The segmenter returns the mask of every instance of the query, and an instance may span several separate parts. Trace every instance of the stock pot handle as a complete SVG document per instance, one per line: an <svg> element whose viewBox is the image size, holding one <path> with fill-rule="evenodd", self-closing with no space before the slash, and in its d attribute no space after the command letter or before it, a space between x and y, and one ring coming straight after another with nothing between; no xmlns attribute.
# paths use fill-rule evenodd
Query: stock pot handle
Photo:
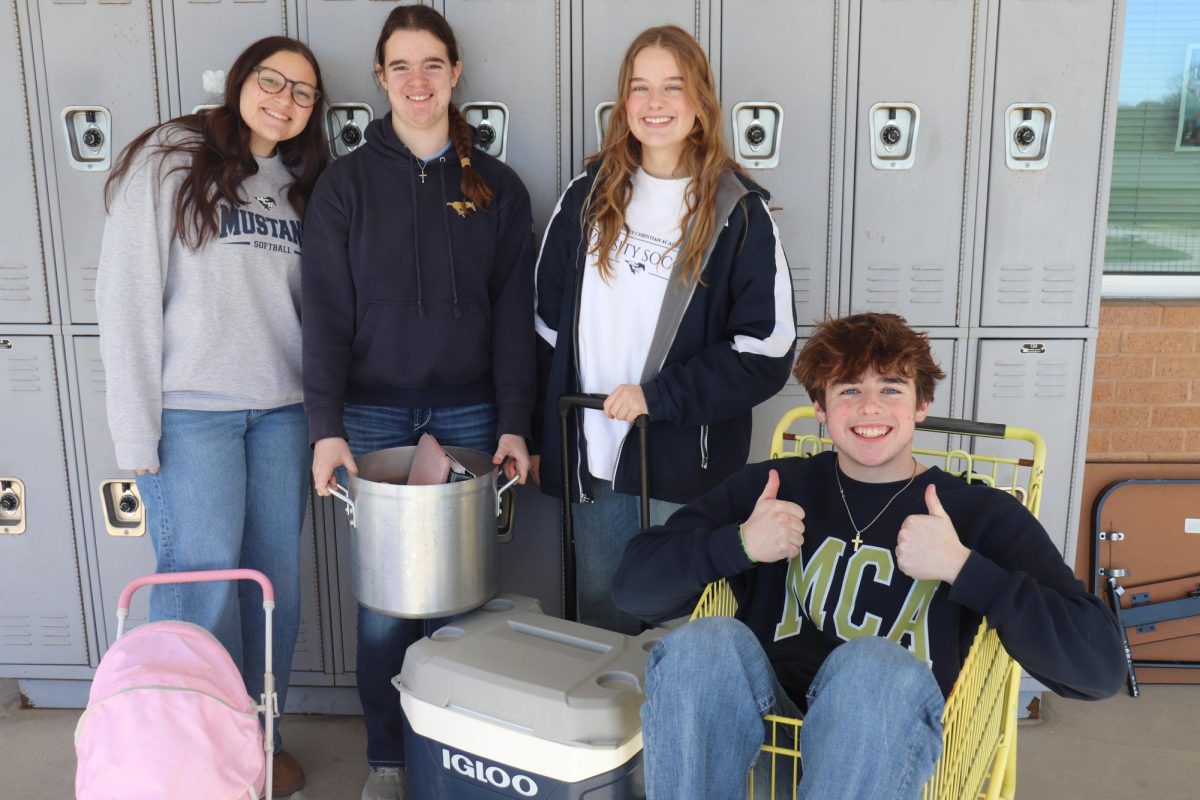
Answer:
<svg viewBox="0 0 1200 800"><path fill-rule="evenodd" d="M345 489L340 486L336 485L329 488L330 494L341 501L346 504L346 512L349 519L349 523L352 528L356 528L356 506Z"/></svg>
<svg viewBox="0 0 1200 800"><path fill-rule="evenodd" d="M505 505L503 501L504 494L511 489L520 479L519 473L498 489L496 495L496 518L503 521L498 522L499 531L498 538L499 543L508 543L512 540L515 517L516 496L514 492L510 492ZM503 462L498 469L498 475L503 475Z"/></svg>

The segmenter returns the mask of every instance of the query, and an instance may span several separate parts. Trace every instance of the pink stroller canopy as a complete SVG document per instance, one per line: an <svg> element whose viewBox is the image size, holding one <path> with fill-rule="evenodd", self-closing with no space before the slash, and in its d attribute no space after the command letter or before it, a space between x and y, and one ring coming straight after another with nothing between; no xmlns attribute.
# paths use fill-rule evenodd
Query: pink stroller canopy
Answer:
<svg viewBox="0 0 1200 800"><path fill-rule="evenodd" d="M265 779L265 757L262 734L254 704L231 657L207 630L186 622L166 621L143 625L118 639L99 665L90 691L88 707L78 724L75 737L78 760L76 795L79 800L190 798L220 800L259 796Z"/></svg>

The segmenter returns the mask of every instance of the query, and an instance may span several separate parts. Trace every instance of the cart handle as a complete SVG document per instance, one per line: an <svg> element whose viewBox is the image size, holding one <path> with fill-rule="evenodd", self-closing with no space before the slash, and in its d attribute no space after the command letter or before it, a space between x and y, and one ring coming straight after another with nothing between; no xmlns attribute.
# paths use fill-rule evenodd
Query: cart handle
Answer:
<svg viewBox="0 0 1200 800"><path fill-rule="evenodd" d="M128 612L133 594L139 589L146 586L176 583L189 583L230 580L252 580L258 583L262 590L264 605L269 602L273 605L275 598L273 587L268 577L260 571L249 569L226 569L167 573L160 573L139 577L127 584L120 594L118 602L118 611Z"/></svg>

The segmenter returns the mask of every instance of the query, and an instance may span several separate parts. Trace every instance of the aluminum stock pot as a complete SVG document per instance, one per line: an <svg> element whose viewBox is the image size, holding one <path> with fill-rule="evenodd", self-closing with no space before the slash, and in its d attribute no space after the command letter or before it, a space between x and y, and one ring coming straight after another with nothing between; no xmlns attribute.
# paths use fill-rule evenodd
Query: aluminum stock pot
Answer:
<svg viewBox="0 0 1200 800"><path fill-rule="evenodd" d="M353 594L362 605L385 615L408 618L428 618L449 615L477 608L494 596L496 589L496 546L511 539L514 495L504 496L518 478L498 486L499 474L489 454L466 448L443 448L474 476L441 485L407 486L416 447L399 447L370 452L357 459L358 475L348 476L348 493L339 486L330 492L346 504L351 528L351 573Z"/></svg>

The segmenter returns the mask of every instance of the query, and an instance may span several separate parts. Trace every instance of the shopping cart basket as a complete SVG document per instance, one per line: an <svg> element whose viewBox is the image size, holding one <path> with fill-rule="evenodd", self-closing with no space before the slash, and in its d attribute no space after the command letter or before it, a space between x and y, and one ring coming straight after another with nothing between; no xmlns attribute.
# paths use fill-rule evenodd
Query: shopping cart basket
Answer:
<svg viewBox="0 0 1200 800"><path fill-rule="evenodd" d="M924 800L1013 800L1016 780L1016 718L1021 670L1001 645L997 633L984 619L945 705L942 719L944 730L942 755L923 793ZM939 450L914 447L913 453L923 461L972 482L981 482L1014 494L1036 517L1039 509L1045 461L1045 444L1041 436L1032 430L965 420L929 417L916 429L962 436L1025 442L1033 451L1029 457L975 453L962 449ZM771 787L779 770L798 777L801 754L798 749L800 720L768 714L770 731L761 750L770 755ZM786 413L775 428L770 457L809 456L833 447L832 441L815 434L792 433L793 423L814 418L813 407L799 407ZM691 617L734 616L738 604L726 580L708 585ZM749 778L749 797L754 800L754 773Z"/></svg>

